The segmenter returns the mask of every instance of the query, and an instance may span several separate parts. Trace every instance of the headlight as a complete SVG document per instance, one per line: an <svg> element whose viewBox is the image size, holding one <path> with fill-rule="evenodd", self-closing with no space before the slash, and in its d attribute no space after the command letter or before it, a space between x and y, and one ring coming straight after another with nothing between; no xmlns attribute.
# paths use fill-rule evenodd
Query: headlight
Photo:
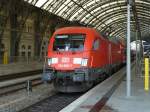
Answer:
<svg viewBox="0 0 150 112"><path fill-rule="evenodd" d="M50 66L52 64L57 64L58 62L58 58L49 58L48 61L48 65Z"/></svg>
<svg viewBox="0 0 150 112"><path fill-rule="evenodd" d="M88 59L82 59L81 64L81 66L87 66L88 62Z"/></svg>
<svg viewBox="0 0 150 112"><path fill-rule="evenodd" d="M82 60L82 58L74 58L73 60L73 64L81 64Z"/></svg>
<svg viewBox="0 0 150 112"><path fill-rule="evenodd" d="M57 64L58 62L58 58L52 58L52 64Z"/></svg>
<svg viewBox="0 0 150 112"><path fill-rule="evenodd" d="M48 61L48 62L49 67L52 63L52 58L49 58Z"/></svg>

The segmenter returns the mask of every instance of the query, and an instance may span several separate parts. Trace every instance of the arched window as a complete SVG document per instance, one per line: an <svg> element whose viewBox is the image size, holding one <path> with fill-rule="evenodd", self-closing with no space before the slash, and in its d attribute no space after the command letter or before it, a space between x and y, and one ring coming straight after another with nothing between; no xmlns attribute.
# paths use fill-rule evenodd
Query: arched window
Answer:
<svg viewBox="0 0 150 112"><path fill-rule="evenodd" d="M31 57L31 52L29 50L28 55L28 57Z"/></svg>
<svg viewBox="0 0 150 112"><path fill-rule="evenodd" d="M42 46L42 50L44 50L44 48L46 47Z"/></svg>
<svg viewBox="0 0 150 112"><path fill-rule="evenodd" d="M21 56L25 56L26 53L23 51L22 53L21 51Z"/></svg>
<svg viewBox="0 0 150 112"><path fill-rule="evenodd" d="M31 45L29 45L28 48L28 50L31 50Z"/></svg>
<svg viewBox="0 0 150 112"><path fill-rule="evenodd" d="M5 45L2 43L0 47L1 47L1 51L4 52L5 48Z"/></svg>
<svg viewBox="0 0 150 112"><path fill-rule="evenodd" d="M23 56L23 58L26 54L25 49L26 51L26 46L23 44L21 47L21 56Z"/></svg>
<svg viewBox="0 0 150 112"><path fill-rule="evenodd" d="M46 45L46 42L44 40L43 45Z"/></svg>
<svg viewBox="0 0 150 112"><path fill-rule="evenodd" d="M26 45L22 45L21 49L22 48L24 51L26 49L25 46Z"/></svg>
<svg viewBox="0 0 150 112"><path fill-rule="evenodd" d="M1 47L3 50L5 47L5 46L2 42Z"/></svg>

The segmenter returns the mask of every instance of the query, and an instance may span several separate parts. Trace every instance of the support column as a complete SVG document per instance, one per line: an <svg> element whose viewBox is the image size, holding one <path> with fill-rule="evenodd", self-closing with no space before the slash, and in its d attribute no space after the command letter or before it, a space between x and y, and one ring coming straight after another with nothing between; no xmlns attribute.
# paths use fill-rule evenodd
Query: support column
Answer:
<svg viewBox="0 0 150 112"><path fill-rule="evenodd" d="M40 34L40 16L39 12L35 12L37 13L36 16L36 20L34 22L34 33L35 31L34 40L34 56L39 56L40 55L40 51L41 41L40 42L41 39L39 38L42 38Z"/></svg>
<svg viewBox="0 0 150 112"><path fill-rule="evenodd" d="M10 61L12 62L14 60L14 56L16 56L16 52L17 50L16 45L17 35L17 31L15 30L11 30L11 34L10 45ZM10 16L10 23L11 29L17 29L17 14L15 14L11 13Z"/></svg>
<svg viewBox="0 0 150 112"><path fill-rule="evenodd" d="M126 93L127 97L130 97L131 95L131 61L130 56L131 58L130 47L130 29L131 31L130 26L130 10L131 0L128 0L127 7L127 70L126 74L127 72L126 76L127 80L126 78L127 82L126 85L127 83L126 88L127 86L126 90L127 89Z"/></svg>
<svg viewBox="0 0 150 112"><path fill-rule="evenodd" d="M2 52L1 47L2 49L2 35L0 35L0 65L2 62ZM1 12L2 5L0 5L0 10ZM3 4L1 2L3 1L0 1L0 4ZM3 29L0 29L0 33L1 31ZM0 17L0 21L1 23L1 19ZM1 27L0 26L0 28L1 28Z"/></svg>
<svg viewBox="0 0 150 112"><path fill-rule="evenodd" d="M0 65L2 62L3 53L2 48L2 36L4 36L0 34ZM0 30L2 30L1 28Z"/></svg>
<svg viewBox="0 0 150 112"><path fill-rule="evenodd" d="M138 44L139 46L138 39L138 30L136 30L136 64L135 71L135 75L139 74L139 66L138 59L139 61L138 56Z"/></svg>

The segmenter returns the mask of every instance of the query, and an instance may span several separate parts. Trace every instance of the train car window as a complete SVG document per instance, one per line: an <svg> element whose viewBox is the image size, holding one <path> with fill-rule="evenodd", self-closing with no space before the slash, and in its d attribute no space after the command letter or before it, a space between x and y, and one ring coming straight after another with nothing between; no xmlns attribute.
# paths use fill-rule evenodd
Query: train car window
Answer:
<svg viewBox="0 0 150 112"><path fill-rule="evenodd" d="M56 51L83 51L84 50L84 46L85 36L84 34L68 34L64 35L57 35L56 34L55 39L53 47L53 50Z"/></svg>
<svg viewBox="0 0 150 112"><path fill-rule="evenodd" d="M98 50L99 46L100 43L98 39L94 41L93 46L93 50Z"/></svg>

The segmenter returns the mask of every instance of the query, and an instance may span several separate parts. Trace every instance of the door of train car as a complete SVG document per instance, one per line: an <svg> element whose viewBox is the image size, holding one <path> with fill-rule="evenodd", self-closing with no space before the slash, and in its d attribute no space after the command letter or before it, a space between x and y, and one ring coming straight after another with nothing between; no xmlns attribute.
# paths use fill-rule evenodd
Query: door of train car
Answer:
<svg viewBox="0 0 150 112"><path fill-rule="evenodd" d="M112 60L112 55L113 51L112 50L112 46L110 42L108 45L108 68L106 69L108 69L106 73L110 76L111 74L112 76L112 72L113 67L112 63L113 65Z"/></svg>
<svg viewBox="0 0 150 112"><path fill-rule="evenodd" d="M108 62L111 67L112 64L112 48L111 43L109 43L108 48Z"/></svg>
<svg viewBox="0 0 150 112"><path fill-rule="evenodd" d="M99 51L99 46L100 42L99 38L97 38L93 41L91 53L92 55L91 54L92 58L92 61L91 59L92 65L93 67L97 67L99 64L100 63L96 61L99 57L98 53Z"/></svg>

